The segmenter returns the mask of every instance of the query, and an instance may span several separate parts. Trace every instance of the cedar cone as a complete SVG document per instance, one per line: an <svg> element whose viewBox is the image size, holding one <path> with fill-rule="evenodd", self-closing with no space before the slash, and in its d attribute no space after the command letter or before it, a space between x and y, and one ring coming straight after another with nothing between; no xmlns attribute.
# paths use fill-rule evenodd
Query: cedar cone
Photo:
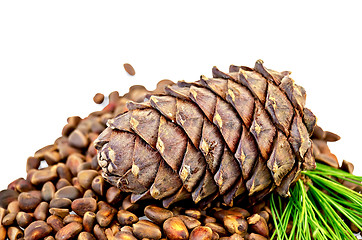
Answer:
<svg viewBox="0 0 362 240"><path fill-rule="evenodd" d="M274 190L284 197L289 196L289 187L300 175L301 170L315 168L315 160L312 153L312 146L310 138L316 123L316 118L310 110L305 108L306 94L304 88L295 84L288 71L279 72L265 68L262 60L258 60L253 68L231 65L228 73L224 73L214 66L212 70L213 78L202 76L199 81L189 83L182 81L165 87L165 92L147 96L143 102L127 102L127 111L110 120L106 129L95 142L98 153L98 161L105 179L123 191L132 192L132 201L150 198L161 200L166 207L177 201L191 197L195 203L208 203L220 195L226 205L232 205L235 198L249 195L250 199L259 200Z"/></svg>

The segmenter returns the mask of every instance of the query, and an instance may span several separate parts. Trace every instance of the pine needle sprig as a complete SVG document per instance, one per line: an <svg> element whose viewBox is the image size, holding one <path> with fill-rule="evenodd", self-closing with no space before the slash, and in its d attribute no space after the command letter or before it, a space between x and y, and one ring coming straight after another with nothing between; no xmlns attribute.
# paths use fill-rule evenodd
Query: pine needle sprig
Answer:
<svg viewBox="0 0 362 240"><path fill-rule="evenodd" d="M289 199L283 199L275 194L271 194L270 203L275 229L271 239L281 240L302 239L314 239L319 240L330 239L334 240L343 239L356 239L346 220L348 220L355 225L362 231L362 194L348 188L341 184L338 180L339 179L361 185L362 177L358 176L318 163L316 170L306 171L302 172L306 181L299 179L290 191L291 195Z"/></svg>
<svg viewBox="0 0 362 240"><path fill-rule="evenodd" d="M302 173L310 178L313 183L314 184L308 183L310 189L309 193L314 197L315 197L319 200L323 200L331 207L353 223L362 231L362 194L353 190L348 188L337 181L331 179L331 177L343 176L346 180L355 183L362 180L362 177L356 176L338 169L334 169L328 166L327 166L318 163L316 171L305 171ZM319 189L323 189L327 191L326 193ZM335 219L339 221L341 219Z"/></svg>
<svg viewBox="0 0 362 240"><path fill-rule="evenodd" d="M312 171L305 171L302 173L309 172L320 173L325 174L336 177L341 179L344 178L348 180L354 180L356 181L351 181L359 185L362 185L362 176L357 176L350 173L344 171L340 169L337 169L327 165L319 163L316 163L316 169Z"/></svg>
<svg viewBox="0 0 362 240"><path fill-rule="evenodd" d="M286 207L284 209L276 208L277 204L282 204L286 201L274 193L271 197L271 209L276 230L270 239L284 240L297 239L307 239L305 240L314 239L339 239L334 236L331 228L325 226L327 224L323 217L317 209L312 201L308 197L304 184L302 180L299 180L292 191L291 189L291 197L287 201ZM292 227L288 230L288 224L290 228L290 223L292 223Z"/></svg>
<svg viewBox="0 0 362 240"><path fill-rule="evenodd" d="M318 175L308 173L304 173L313 181L314 185L319 187L319 189L324 189L330 194L328 195L324 193L326 195L332 200L348 207L360 213L362 213L362 194L348 188L341 184L340 183L329 180L328 177L322 177Z"/></svg>
<svg viewBox="0 0 362 240"><path fill-rule="evenodd" d="M310 188L308 192L309 197L314 199L314 201L319 207L323 211L323 215L332 229L333 229L334 234L338 235L338 239L343 239L342 236L346 239L355 239L354 235L350 228L349 228L345 222L337 212L337 210L346 217L349 216L343 211L343 207L337 204L331 199L328 197L329 196L312 185L308 184Z"/></svg>

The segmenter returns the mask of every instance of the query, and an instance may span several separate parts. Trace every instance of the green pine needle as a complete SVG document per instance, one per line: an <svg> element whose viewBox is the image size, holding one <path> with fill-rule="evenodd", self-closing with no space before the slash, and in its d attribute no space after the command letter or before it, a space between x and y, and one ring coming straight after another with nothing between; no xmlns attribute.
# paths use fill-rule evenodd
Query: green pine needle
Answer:
<svg viewBox="0 0 362 240"><path fill-rule="evenodd" d="M354 224L362 231L362 194L361 194L346 187L333 178L337 178L355 183L361 186L362 177L353 175L349 173L318 163L316 169L312 171L303 171L302 174L309 179L305 184L302 180L298 180L293 189L290 190L291 196L289 199L284 199L275 194L271 195L270 202L273 220L275 227L275 231L270 239L283 240L299 239L312 240L328 240L326 239L338 240L342 239L355 240L356 238L344 219L347 219ZM289 229L289 234L286 233Z"/></svg>
<svg viewBox="0 0 362 240"><path fill-rule="evenodd" d="M312 171L304 171L307 172L316 172L340 178L345 178L350 180L355 180L357 184L362 185L362 176L356 176L347 172L343 171L344 170L334 168L330 166L324 165L326 164L316 163L316 169ZM351 181L353 182L355 181Z"/></svg>

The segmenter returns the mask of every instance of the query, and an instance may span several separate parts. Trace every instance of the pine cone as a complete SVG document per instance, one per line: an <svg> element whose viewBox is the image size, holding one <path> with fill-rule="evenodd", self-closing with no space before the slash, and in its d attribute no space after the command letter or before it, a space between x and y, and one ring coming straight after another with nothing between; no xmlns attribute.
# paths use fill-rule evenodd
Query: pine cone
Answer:
<svg viewBox="0 0 362 240"><path fill-rule="evenodd" d="M311 136L317 119L310 110L305 107L306 94L304 88L295 84L289 76L291 72L278 72L265 68L262 61L258 60L253 68L231 65L227 74L214 67L212 70L213 78L201 76L200 80L192 83L181 81L165 88L165 92L149 96L143 103L131 102L127 103L128 111L109 121L108 127L99 137L95 143L98 153L98 161L105 179L122 190L128 192L132 192L132 200L152 198L162 200L166 207L179 200L191 197L195 203L211 201L220 195L226 204L232 205L235 198L249 195L255 199L260 199L274 190L282 196L289 196L289 186L299 177L301 169L315 169L315 162L312 152Z"/></svg>

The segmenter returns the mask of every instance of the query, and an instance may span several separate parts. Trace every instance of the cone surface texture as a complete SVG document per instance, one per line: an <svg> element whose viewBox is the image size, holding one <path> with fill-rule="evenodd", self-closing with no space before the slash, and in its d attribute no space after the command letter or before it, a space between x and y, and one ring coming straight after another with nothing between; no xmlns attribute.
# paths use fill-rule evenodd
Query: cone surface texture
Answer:
<svg viewBox="0 0 362 240"><path fill-rule="evenodd" d="M272 191L276 191L282 196L289 196L289 186L299 177L301 169L315 169L315 162L312 152L312 146L310 138L317 120L310 110L305 107L306 94L304 88L295 84L289 72L278 72L265 68L262 61L258 60L253 68L231 65L227 74L214 67L212 70L213 78L201 76L200 80L190 83L182 81L166 87L164 93L147 96L143 102L128 102L127 111L108 122L108 127L95 142L98 153L98 161L105 179L123 191L132 192L132 201L150 198L161 200L165 206L190 197L195 203L211 201L217 197L222 197L225 204L232 205L234 200L246 196L255 199L261 199Z"/></svg>

